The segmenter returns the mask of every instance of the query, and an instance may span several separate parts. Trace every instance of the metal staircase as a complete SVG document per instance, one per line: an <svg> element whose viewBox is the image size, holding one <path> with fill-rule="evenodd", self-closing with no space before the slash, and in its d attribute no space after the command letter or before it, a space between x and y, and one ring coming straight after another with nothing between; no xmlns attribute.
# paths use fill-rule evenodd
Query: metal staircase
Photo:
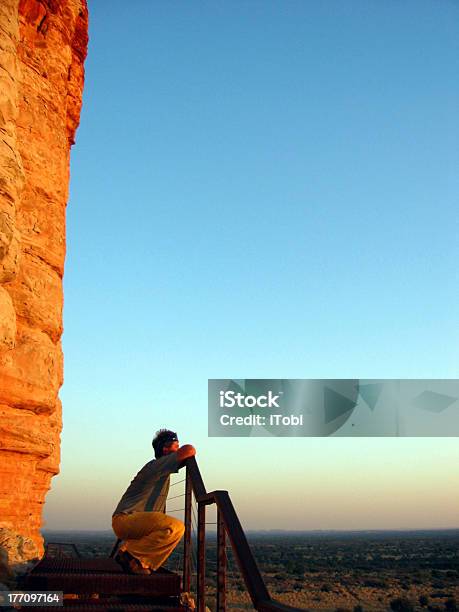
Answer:
<svg viewBox="0 0 459 612"><path fill-rule="evenodd" d="M190 593L192 578L192 502L194 497L197 507L197 527L196 582L193 591L197 601L197 612L206 612L206 508L215 504L217 512L217 544L216 599L215 612L227 612L227 561L226 548L228 539L254 609L260 612L297 612L301 609L279 603L271 598L258 568L231 500L227 491L206 491L196 460L192 457L186 460L184 523L185 527L181 575L163 568L149 576L125 574L113 558L119 541L113 549L110 558L54 558L46 555L30 573L22 579L21 589L31 591L63 591L65 595L64 608L72 608L75 612L108 610L122 612L129 610L148 611L158 610L182 612L194 609L181 597L181 593ZM40 608L44 611L55 608Z"/></svg>

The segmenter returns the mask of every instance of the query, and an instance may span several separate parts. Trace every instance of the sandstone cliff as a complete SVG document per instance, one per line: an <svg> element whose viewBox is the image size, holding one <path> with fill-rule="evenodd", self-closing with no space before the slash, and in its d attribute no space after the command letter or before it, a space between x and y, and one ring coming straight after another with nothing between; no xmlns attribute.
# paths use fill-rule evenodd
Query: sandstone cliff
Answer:
<svg viewBox="0 0 459 612"><path fill-rule="evenodd" d="M63 380L63 359L61 347L63 295L62 286L65 252L65 213L68 194L70 150L79 121L84 75L83 66L86 54L88 18L86 0L1 0L0 5L0 548L8 550L10 566L43 554L43 545L39 531L44 500L52 476L58 472L61 423L61 409L58 392Z"/></svg>

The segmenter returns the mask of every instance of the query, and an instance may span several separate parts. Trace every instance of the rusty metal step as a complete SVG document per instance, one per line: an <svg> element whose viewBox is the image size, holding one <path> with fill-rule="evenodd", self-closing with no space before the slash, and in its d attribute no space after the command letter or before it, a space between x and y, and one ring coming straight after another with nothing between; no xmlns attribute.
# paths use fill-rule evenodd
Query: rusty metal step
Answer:
<svg viewBox="0 0 459 612"><path fill-rule="evenodd" d="M132 575L123 572L121 567L113 559L101 558L48 558L44 557L21 582L21 589L33 591L62 591L67 594L87 594L98 593L101 597L113 595L126 595L156 597L175 596L180 595L180 576L163 568L151 575Z"/></svg>
<svg viewBox="0 0 459 612"><path fill-rule="evenodd" d="M78 604L69 605L66 601L64 608L77 612L100 612L104 611L113 612L156 612L160 611L169 612L189 612L189 608L174 604L141 604L119 603L110 603L102 602L99 604L93 604L82 602ZM55 612L60 608L52 607L40 607L40 612Z"/></svg>
<svg viewBox="0 0 459 612"><path fill-rule="evenodd" d="M74 573L85 572L123 574L123 570L119 564L112 558L100 557L80 558L82 557L51 557L46 556L32 569L32 573L60 572L61 573Z"/></svg>

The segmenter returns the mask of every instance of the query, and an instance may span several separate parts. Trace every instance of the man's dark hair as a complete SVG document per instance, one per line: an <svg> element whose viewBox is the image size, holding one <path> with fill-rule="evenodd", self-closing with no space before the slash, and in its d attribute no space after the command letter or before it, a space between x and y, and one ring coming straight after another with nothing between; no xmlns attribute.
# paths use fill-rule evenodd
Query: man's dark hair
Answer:
<svg viewBox="0 0 459 612"><path fill-rule="evenodd" d="M177 433L170 430L164 429L159 429L156 433L152 443L154 450L155 454L155 458L160 458L163 454L163 450L164 446L174 441L178 441Z"/></svg>

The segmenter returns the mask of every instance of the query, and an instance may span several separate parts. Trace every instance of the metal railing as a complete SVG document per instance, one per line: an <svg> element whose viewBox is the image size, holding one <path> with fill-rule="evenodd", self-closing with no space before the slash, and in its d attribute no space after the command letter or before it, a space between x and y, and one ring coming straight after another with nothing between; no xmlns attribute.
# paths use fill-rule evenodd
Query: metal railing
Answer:
<svg viewBox="0 0 459 612"><path fill-rule="evenodd" d="M192 493L198 505L197 530L197 598L198 612L205 612L206 603L205 584L206 562L205 548L206 506L216 503L217 511L217 603L216 608L217 612L226 612L226 536L228 538L254 608L261 612L300 612L300 608L291 607L272 600L261 575L231 500L227 491L218 490L211 492L206 491L196 460L192 457L185 461L186 469L184 521L185 525L183 565L183 591L190 592L191 578L191 560L192 550L191 527Z"/></svg>

